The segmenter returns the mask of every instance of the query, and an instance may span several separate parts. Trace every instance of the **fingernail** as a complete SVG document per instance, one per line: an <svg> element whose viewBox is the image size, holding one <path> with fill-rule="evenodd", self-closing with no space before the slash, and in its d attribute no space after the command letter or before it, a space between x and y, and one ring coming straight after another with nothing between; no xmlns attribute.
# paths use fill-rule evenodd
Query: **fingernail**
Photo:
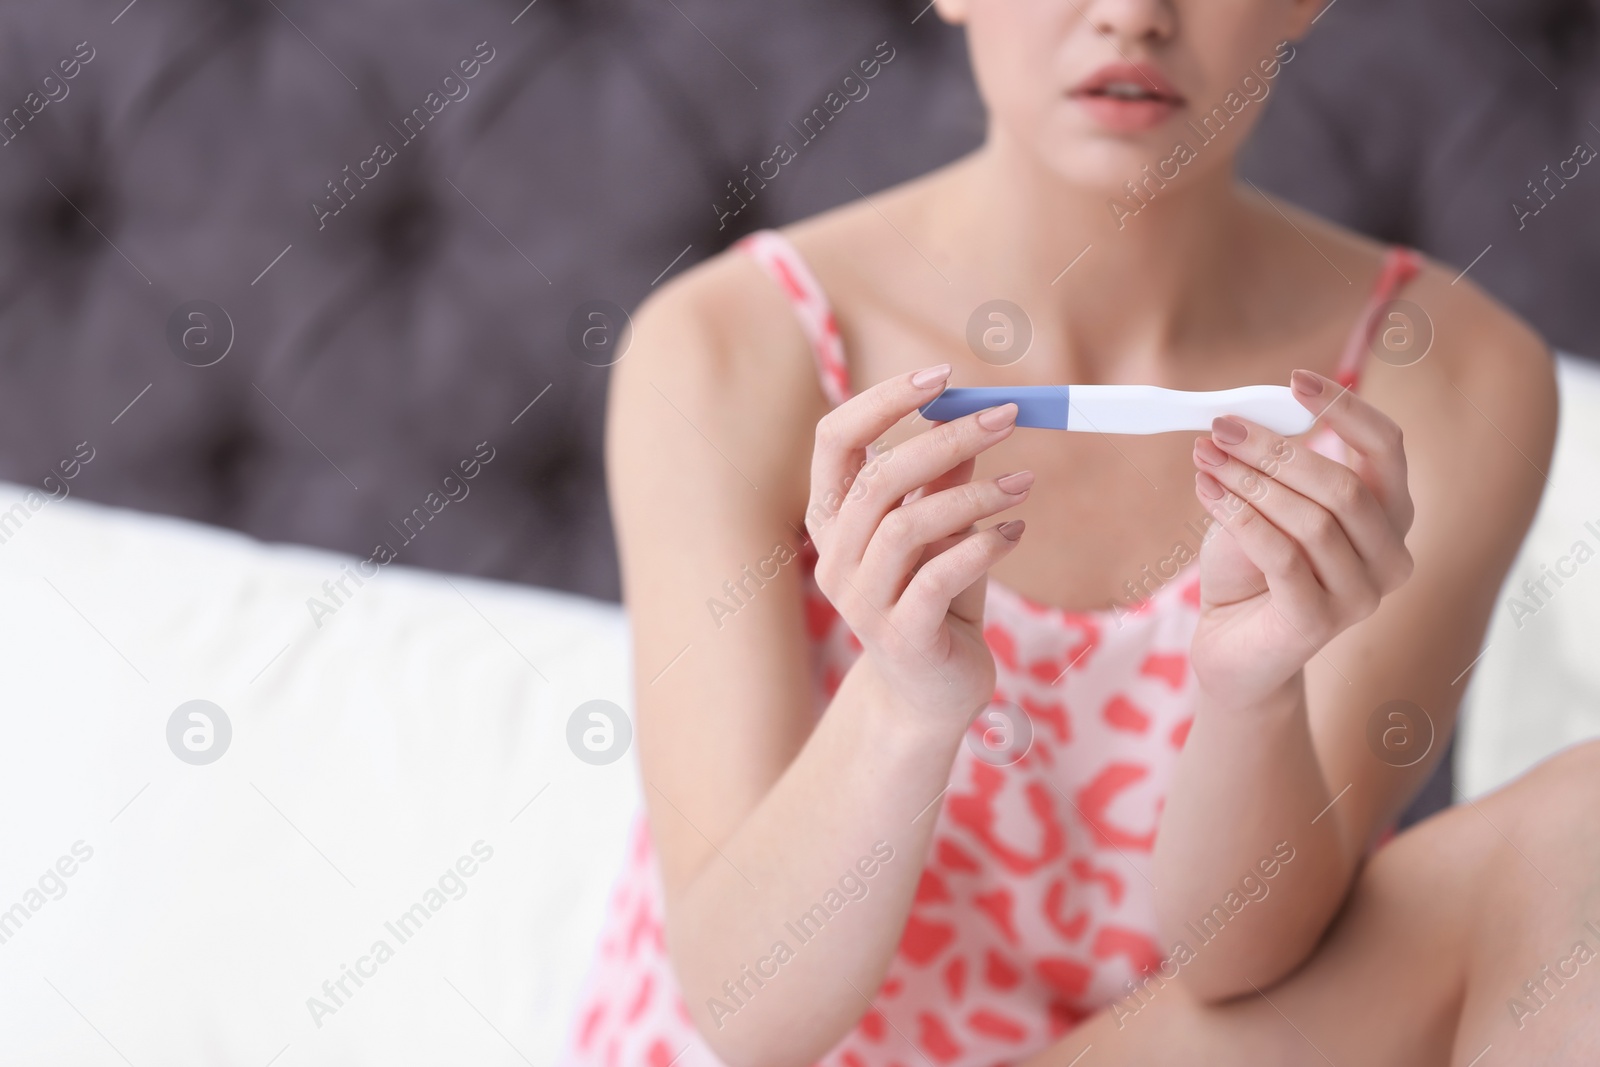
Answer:
<svg viewBox="0 0 1600 1067"><path fill-rule="evenodd" d="M1225 493L1225 489L1214 477L1204 471L1196 472L1196 486L1202 496L1211 500L1221 500Z"/></svg>
<svg viewBox="0 0 1600 1067"><path fill-rule="evenodd" d="M1235 445L1244 441L1247 436L1247 429L1243 424L1231 418L1225 417L1219 417L1213 421L1213 436L1224 444Z"/></svg>
<svg viewBox="0 0 1600 1067"><path fill-rule="evenodd" d="M1227 462L1228 456L1208 438L1198 438L1195 447L1196 457L1202 462L1210 466L1220 466Z"/></svg>
<svg viewBox="0 0 1600 1067"><path fill-rule="evenodd" d="M1027 491L1034 484L1035 477L1033 472L1027 470L1009 474L997 479L997 485L1005 492L1012 495L1019 495Z"/></svg>
<svg viewBox="0 0 1600 1067"><path fill-rule="evenodd" d="M1018 410L1016 403L1008 403L985 411L976 417L978 424L986 430L995 431L1002 429L1012 424L1016 417Z"/></svg>
<svg viewBox="0 0 1600 1067"><path fill-rule="evenodd" d="M951 372L952 368L950 364L946 363L923 369L912 376L911 383L915 388L928 388L946 379Z"/></svg>
<svg viewBox="0 0 1600 1067"><path fill-rule="evenodd" d="M996 526L997 531L1006 539L1014 542L1018 540L1022 534L1026 524L1021 520L1010 520Z"/></svg>
<svg viewBox="0 0 1600 1067"><path fill-rule="evenodd" d="M1324 384L1320 377L1304 370L1296 370L1291 373L1291 385L1293 389L1307 396L1318 396L1324 391Z"/></svg>

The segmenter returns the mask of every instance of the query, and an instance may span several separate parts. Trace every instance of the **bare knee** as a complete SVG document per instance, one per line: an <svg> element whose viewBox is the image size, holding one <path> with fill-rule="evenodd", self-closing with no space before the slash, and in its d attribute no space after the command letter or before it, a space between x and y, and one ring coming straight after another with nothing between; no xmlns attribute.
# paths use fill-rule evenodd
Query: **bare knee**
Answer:
<svg viewBox="0 0 1600 1067"><path fill-rule="evenodd" d="M1482 824L1481 834L1492 846L1488 864L1481 870L1486 880L1504 888L1508 893L1529 892L1541 895L1554 887L1588 894L1600 888L1600 834L1594 826L1594 812L1600 808L1600 741L1590 740L1571 745L1532 768L1516 780L1471 804L1468 813Z"/></svg>
<svg viewBox="0 0 1600 1067"><path fill-rule="evenodd" d="M1551 756L1542 766L1548 766L1559 773L1571 775L1575 774L1586 780L1596 792L1600 794L1600 738L1590 738L1573 744Z"/></svg>
<svg viewBox="0 0 1600 1067"><path fill-rule="evenodd" d="M1566 831L1590 823L1592 813L1600 802L1600 738L1573 743L1531 768L1520 777L1480 803L1505 808L1520 821L1550 823Z"/></svg>
<svg viewBox="0 0 1600 1067"><path fill-rule="evenodd" d="M1486 795L1460 802L1408 831L1380 853L1408 868L1447 870L1454 885L1469 885L1527 878L1542 884L1560 881L1552 872L1553 866L1590 865L1600 870L1600 833L1594 828L1593 813L1600 808L1600 743L1599 739L1576 743L1545 759L1512 781Z"/></svg>

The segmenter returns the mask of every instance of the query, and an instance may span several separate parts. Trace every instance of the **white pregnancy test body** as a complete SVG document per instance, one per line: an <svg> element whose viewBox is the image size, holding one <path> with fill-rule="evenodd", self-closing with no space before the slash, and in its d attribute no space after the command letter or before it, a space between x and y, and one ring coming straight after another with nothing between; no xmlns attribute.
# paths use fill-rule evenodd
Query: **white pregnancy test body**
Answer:
<svg viewBox="0 0 1600 1067"><path fill-rule="evenodd" d="M1178 431L1208 431L1216 417L1237 415L1287 437L1307 431L1315 417L1294 398L1290 388L1282 386L1250 386L1224 390L1197 392L1138 385L1047 386L951 388L921 408L923 416L935 421L946 421L1010 401L1019 404L1017 425L1078 431L1123 434L1151 434Z"/></svg>

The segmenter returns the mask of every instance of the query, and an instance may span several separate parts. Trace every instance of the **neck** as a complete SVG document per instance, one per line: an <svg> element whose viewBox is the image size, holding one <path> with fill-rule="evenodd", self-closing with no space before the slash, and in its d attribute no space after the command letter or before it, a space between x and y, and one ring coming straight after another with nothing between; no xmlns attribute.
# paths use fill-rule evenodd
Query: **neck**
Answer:
<svg viewBox="0 0 1600 1067"><path fill-rule="evenodd" d="M961 202L975 207L948 215L952 241L981 268L987 285L1022 304L1033 321L1035 341L1028 358L1028 376L1056 381L1157 380L1181 377L1186 352L1204 347L1206 339L1228 328L1244 270L1250 216L1235 188L1231 165L1216 165L1176 182L1139 184L1140 201L1124 189L1115 198L1105 190L1071 185L1000 131L992 131L986 143L970 158L962 176Z"/></svg>

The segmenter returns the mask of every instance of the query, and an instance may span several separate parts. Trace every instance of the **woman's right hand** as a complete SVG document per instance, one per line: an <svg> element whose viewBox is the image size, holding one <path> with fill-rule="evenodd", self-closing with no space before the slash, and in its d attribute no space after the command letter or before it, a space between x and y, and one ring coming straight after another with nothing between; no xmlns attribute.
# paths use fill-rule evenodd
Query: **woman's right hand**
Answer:
<svg viewBox="0 0 1600 1067"><path fill-rule="evenodd" d="M948 364L893 377L846 400L818 421L805 526L819 553L814 579L863 646L865 656L899 704L922 723L963 731L993 696L997 670L982 633L987 570L1018 543L1024 524L1016 520L979 530L975 523L1024 501L1034 478L1029 471L973 482L974 457L1014 432L1017 406L1009 403L931 427L885 454L869 455L868 448L903 418L939 394L952 370Z"/></svg>

